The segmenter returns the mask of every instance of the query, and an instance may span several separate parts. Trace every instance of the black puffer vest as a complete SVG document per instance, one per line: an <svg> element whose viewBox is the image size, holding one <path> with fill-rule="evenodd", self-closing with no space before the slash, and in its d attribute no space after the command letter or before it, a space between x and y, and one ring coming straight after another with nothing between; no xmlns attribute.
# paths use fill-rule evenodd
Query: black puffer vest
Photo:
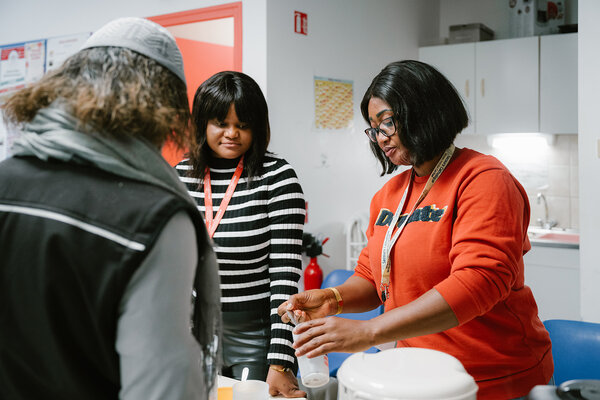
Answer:
<svg viewBox="0 0 600 400"><path fill-rule="evenodd" d="M0 399L117 399L120 386L119 360L115 348L119 304L129 280L151 249L165 224L178 211L187 209L199 233L204 231L200 216L194 207L172 193L152 185L116 177L93 168L56 161L44 162L31 157L15 157L0 163Z"/></svg>

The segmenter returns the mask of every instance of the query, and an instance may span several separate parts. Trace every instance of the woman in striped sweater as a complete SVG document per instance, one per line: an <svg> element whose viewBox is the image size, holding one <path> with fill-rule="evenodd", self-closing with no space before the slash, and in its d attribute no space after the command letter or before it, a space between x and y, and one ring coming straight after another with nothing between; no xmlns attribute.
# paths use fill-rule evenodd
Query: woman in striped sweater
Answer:
<svg viewBox="0 0 600 400"><path fill-rule="evenodd" d="M223 323L223 375L240 379L243 367L249 367L249 379L267 380L271 395L283 395L287 397L302 397L306 394L299 389L295 373L295 359L291 333L292 326L283 324L277 314L277 307L291 295L297 293L297 285L301 272L301 251L305 206L303 193L294 169L284 160L267 151L270 135L267 104L260 88L254 80L243 73L226 71L218 73L203 83L196 92L192 112L197 131L198 147L190 152L189 157L176 166L177 171L203 214L209 234L213 239L220 270Z"/></svg>

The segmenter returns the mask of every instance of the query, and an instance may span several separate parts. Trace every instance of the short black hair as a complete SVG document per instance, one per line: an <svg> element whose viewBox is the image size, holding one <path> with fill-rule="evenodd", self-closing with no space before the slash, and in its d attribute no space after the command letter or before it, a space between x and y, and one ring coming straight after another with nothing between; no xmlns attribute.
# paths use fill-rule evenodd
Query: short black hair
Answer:
<svg viewBox="0 0 600 400"><path fill-rule="evenodd" d="M388 103L391 108L400 140L410 153L412 164L416 166L434 158L451 145L456 137L468 124L468 115L462 100L455 88L436 68L425 63L413 60L404 60L388 64L372 81L361 102L361 111L364 119L370 124L368 113L368 105L371 98L378 98ZM398 166L392 163L376 143L370 142L372 151L383 167L382 176L396 170Z"/></svg>
<svg viewBox="0 0 600 400"><path fill-rule="evenodd" d="M198 88L194 97L192 111L192 119L196 127L196 134L197 148L190 151L190 160L193 167L191 175L202 182L211 152L206 139L206 131L208 123L211 119L225 120L232 104L234 105L237 116L240 121L248 125L252 133L252 143L250 149L244 154L244 167L247 172L249 180L261 174L263 162L270 140L270 128L267 102L258 84L249 76L243 73L234 71L224 71L215 74L202 83Z"/></svg>

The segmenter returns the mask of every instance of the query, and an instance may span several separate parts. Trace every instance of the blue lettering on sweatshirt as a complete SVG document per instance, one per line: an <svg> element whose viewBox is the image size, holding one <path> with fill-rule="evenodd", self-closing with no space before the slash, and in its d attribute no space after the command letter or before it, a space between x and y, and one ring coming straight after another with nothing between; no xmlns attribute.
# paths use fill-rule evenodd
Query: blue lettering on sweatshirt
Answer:
<svg viewBox="0 0 600 400"><path fill-rule="evenodd" d="M415 210L409 218L408 223L419 221L424 222L439 222L442 217L447 210L447 206L443 208L437 208L435 204L432 204ZM375 226L390 226L394 213L387 209L382 208L375 222ZM402 214L399 218L397 226L400 226L408 216L408 214Z"/></svg>

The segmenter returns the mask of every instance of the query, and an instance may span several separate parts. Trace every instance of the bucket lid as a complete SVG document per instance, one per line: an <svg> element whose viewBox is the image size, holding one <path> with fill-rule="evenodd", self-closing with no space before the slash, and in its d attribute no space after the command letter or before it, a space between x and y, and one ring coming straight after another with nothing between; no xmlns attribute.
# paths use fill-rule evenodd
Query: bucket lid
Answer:
<svg viewBox="0 0 600 400"><path fill-rule="evenodd" d="M339 383L352 391L373 395L378 399L456 400L460 399L473 398L478 389L477 385L474 380L465 370L461 363L453 356L436 350L417 348L396 348L374 353L356 353L346 359L339 369L337 376Z"/></svg>

